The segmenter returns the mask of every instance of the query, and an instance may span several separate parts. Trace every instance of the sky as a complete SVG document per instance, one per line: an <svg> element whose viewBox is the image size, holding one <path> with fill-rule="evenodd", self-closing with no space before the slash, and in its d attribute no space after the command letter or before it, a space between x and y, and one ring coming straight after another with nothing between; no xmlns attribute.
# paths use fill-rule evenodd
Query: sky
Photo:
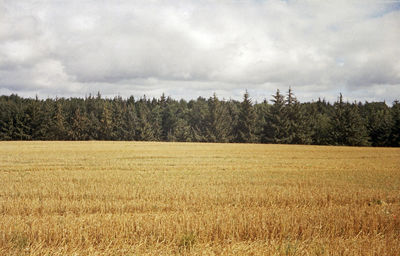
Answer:
<svg viewBox="0 0 400 256"><path fill-rule="evenodd" d="M214 93L221 99L241 99L246 88L254 101L269 100L278 88L285 94L290 86L298 99L303 102L324 98L329 101L336 101L340 92L347 101L385 101L389 104L400 97L400 1L380 0L246 0L114 0L0 0L0 95L17 94L24 97L83 97L99 92L106 97L120 96L124 98L131 96L159 97L163 93L176 99L194 99L200 96L208 98Z"/></svg>

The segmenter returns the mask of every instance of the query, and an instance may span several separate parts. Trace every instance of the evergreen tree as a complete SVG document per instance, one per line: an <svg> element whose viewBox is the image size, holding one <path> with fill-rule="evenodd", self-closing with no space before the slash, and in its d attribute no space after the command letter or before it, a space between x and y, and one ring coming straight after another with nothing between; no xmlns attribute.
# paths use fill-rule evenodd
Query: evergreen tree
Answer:
<svg viewBox="0 0 400 256"><path fill-rule="evenodd" d="M332 129L331 114L330 112L331 106L324 100L319 99L316 103L308 104L307 112L309 113L309 116L307 124L309 125L311 130L311 134L312 144L323 145L327 145L332 144L331 135Z"/></svg>
<svg viewBox="0 0 400 256"><path fill-rule="evenodd" d="M6 117L2 117L0 121L0 140L12 140L14 139L13 135L15 134L14 127L14 121L12 117L10 116Z"/></svg>
<svg viewBox="0 0 400 256"><path fill-rule="evenodd" d="M42 140L46 139L49 129L48 125L50 120L46 118L48 114L42 109L44 106L43 102L39 100L37 96L34 100L30 100L27 106L26 113L26 118L27 116L26 122L25 124L30 128L30 132L29 133L32 139L35 140Z"/></svg>
<svg viewBox="0 0 400 256"><path fill-rule="evenodd" d="M395 147L399 147L400 145L400 102L395 100L391 109L392 123L393 124L392 126L390 138L390 145Z"/></svg>
<svg viewBox="0 0 400 256"><path fill-rule="evenodd" d="M236 142L246 143L250 143L255 142L255 126L256 116L251 100L247 91L247 89L244 95L242 103L240 105L240 109L236 132L237 130L237 133L235 139Z"/></svg>
<svg viewBox="0 0 400 256"><path fill-rule="evenodd" d="M231 118L231 125L232 129L230 129L230 131L229 138L230 138L229 142L235 142L236 137L237 137L239 125L238 126L239 121L240 107L241 102L237 101L231 99L226 103L229 115Z"/></svg>
<svg viewBox="0 0 400 256"><path fill-rule="evenodd" d="M153 105L152 103L150 114L149 121L151 125L153 132L153 140L157 141L161 141L163 131L162 130L162 117L161 108L159 104L155 101L154 101Z"/></svg>
<svg viewBox="0 0 400 256"><path fill-rule="evenodd" d="M243 102L219 100L215 94L207 100L201 97L190 102L173 100L162 95L160 99L147 100L145 96L136 102L133 96L125 100L120 97L112 99L102 99L99 92L96 97L90 96L83 98L61 98L41 100L37 98L25 99L16 95L0 96L0 140L85 140L89 139L118 140L192 141L207 142L256 142L302 144L368 145L379 146L400 146L400 104L396 100L390 108L383 102L345 104L341 95L334 105L320 99L316 102L302 103L298 101L290 88L285 98L278 90L272 100L273 104L269 105L266 100L261 103L252 103L246 90Z"/></svg>
<svg viewBox="0 0 400 256"><path fill-rule="evenodd" d="M259 104L255 104L254 107L256 115L255 133L256 137L256 142L258 143L262 143L263 141L263 130L266 123L266 116L269 111L269 108L270 106L266 100L263 101L263 102Z"/></svg>
<svg viewBox="0 0 400 256"><path fill-rule="evenodd" d="M15 124L14 128L15 126L13 137L13 139L20 140L31 140L32 138L31 134L30 136L31 131L30 127L26 124L28 123L27 120L29 119L25 113L20 110L16 113L14 124Z"/></svg>
<svg viewBox="0 0 400 256"><path fill-rule="evenodd" d="M65 115L63 111L61 102L60 101L56 101L55 111L53 114L53 120L52 125L50 129L52 136L57 140L65 140L69 139L68 134L68 132L66 126Z"/></svg>
<svg viewBox="0 0 400 256"><path fill-rule="evenodd" d="M176 111L177 120L175 126L175 136L177 141L184 142L190 142L190 127L188 123L188 116L189 112L188 107L188 103L184 100L182 98L177 106L177 113Z"/></svg>
<svg viewBox="0 0 400 256"><path fill-rule="evenodd" d="M170 97L166 98L164 94L163 94L160 100L161 116L161 134L160 136L162 141L175 141L176 139L174 134L175 134L176 123L178 119L177 118L176 114L178 106L177 105Z"/></svg>
<svg viewBox="0 0 400 256"><path fill-rule="evenodd" d="M11 100L15 100L15 107L12 114L13 114L13 119L14 127L13 132L14 132L12 137L16 140L31 140L32 138L31 133L31 129L29 125L30 118L26 111L27 102L26 100L22 100L17 96L13 97L11 97Z"/></svg>
<svg viewBox="0 0 400 256"><path fill-rule="evenodd" d="M272 100L273 104L268 110L265 117L265 122L262 135L262 142L267 143L286 143L289 141L288 130L288 125L289 127L287 116L286 116L284 96L280 92L278 88Z"/></svg>
<svg viewBox="0 0 400 256"><path fill-rule="evenodd" d="M163 141L167 141L168 139L168 134L171 133L172 121L172 114L168 103L170 102L169 97L167 102L167 99L164 93L163 93L160 99L161 117L161 132L160 139Z"/></svg>
<svg viewBox="0 0 400 256"><path fill-rule="evenodd" d="M228 142L230 139L230 134L231 120L226 107L221 101L220 102L214 92L213 96L208 101L208 114L206 118L206 135L207 141L212 142Z"/></svg>
<svg viewBox="0 0 400 256"><path fill-rule="evenodd" d="M284 108L284 115L286 119L287 127L287 139L286 143L293 144L311 144L311 132L310 127L307 123L307 118L301 107L301 105L297 100L292 91L290 87L286 99L286 104Z"/></svg>
<svg viewBox="0 0 400 256"><path fill-rule="evenodd" d="M86 140L88 139L87 128L88 119L84 112L78 107L76 109L72 118L71 128L69 131L69 136L71 140Z"/></svg>
<svg viewBox="0 0 400 256"><path fill-rule="evenodd" d="M196 102L193 100L188 103L190 110L188 114L188 122L190 126L190 141L197 142L205 142L207 141L206 134L206 128L207 126L206 121L208 113L208 107L207 103L205 99L201 97L199 97Z"/></svg>
<svg viewBox="0 0 400 256"><path fill-rule="evenodd" d="M124 127L125 132L126 130L126 135L124 139L130 141L135 140L136 135L137 117L136 115L134 103L128 101L126 108L126 110L124 113L124 123L123 121Z"/></svg>
<svg viewBox="0 0 400 256"><path fill-rule="evenodd" d="M112 131L111 136L110 136L112 140L122 140L125 136L126 138L127 131L125 130L126 126L124 124L124 111L126 111L126 109L123 102L121 97L116 97L112 102Z"/></svg>
<svg viewBox="0 0 400 256"><path fill-rule="evenodd" d="M15 104L14 104L8 100L5 96L1 96L0 99L0 140L11 140L15 139L14 136L15 132L14 115L12 110L15 108Z"/></svg>
<svg viewBox="0 0 400 256"><path fill-rule="evenodd" d="M136 128L136 140L143 141L153 141L154 139L154 134L150 121L150 111L147 105L147 101L145 97L138 101L136 105L136 109L138 121Z"/></svg>
<svg viewBox="0 0 400 256"><path fill-rule="evenodd" d="M358 111L357 105L343 102L342 94L340 94L339 100L334 106L335 111L334 112L332 120L332 126L333 130L332 135L333 141L338 145L360 146L364 146L369 144L367 132L363 121Z"/></svg>
<svg viewBox="0 0 400 256"><path fill-rule="evenodd" d="M110 140L114 137L115 137L113 133L114 132L113 125L112 112L111 103L107 100L103 103L103 108L100 121L100 126L101 124L100 131L100 139L105 140Z"/></svg>
<svg viewBox="0 0 400 256"><path fill-rule="evenodd" d="M390 137L393 125L392 116L390 112L390 108L384 103L366 103L365 105L359 107L363 110L363 114L366 118L366 127L369 135L371 139L371 144L374 146L390 146Z"/></svg>
<svg viewBox="0 0 400 256"><path fill-rule="evenodd" d="M101 121L100 123L102 112L103 111L102 104L103 100L101 99L101 95L99 92L95 98L91 95L85 99L85 106L87 118L88 119L87 128L88 139L91 140L100 140L101 138Z"/></svg>

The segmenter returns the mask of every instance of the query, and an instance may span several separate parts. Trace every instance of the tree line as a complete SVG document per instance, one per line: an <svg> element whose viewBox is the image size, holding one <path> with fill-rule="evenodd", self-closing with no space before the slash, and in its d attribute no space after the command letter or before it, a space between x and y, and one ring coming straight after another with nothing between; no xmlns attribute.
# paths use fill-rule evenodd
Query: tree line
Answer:
<svg viewBox="0 0 400 256"><path fill-rule="evenodd" d="M270 102L253 103L247 91L243 96L243 101L229 100L220 100L215 94L208 98L199 97L195 100L176 100L163 94L160 98L147 98L146 96L136 99L132 96L126 99L120 97L104 98L99 94L82 98L57 98L53 99L23 98L16 95L0 96L0 140L106 140L153 141L210 142L304 144L364 146L400 146L400 103L396 100L391 107L384 102L344 102L341 94L334 104L323 100L301 103L297 100L292 90L283 94L277 89Z"/></svg>

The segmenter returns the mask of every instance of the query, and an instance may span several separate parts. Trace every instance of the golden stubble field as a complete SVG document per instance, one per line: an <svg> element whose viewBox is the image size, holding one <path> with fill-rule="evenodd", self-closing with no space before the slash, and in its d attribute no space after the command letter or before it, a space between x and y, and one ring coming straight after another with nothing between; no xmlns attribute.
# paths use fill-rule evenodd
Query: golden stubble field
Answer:
<svg viewBox="0 0 400 256"><path fill-rule="evenodd" d="M140 142L0 142L0 255L173 255L177 254L198 255L400 255L400 149L340 147L229 144L164 143Z"/></svg>

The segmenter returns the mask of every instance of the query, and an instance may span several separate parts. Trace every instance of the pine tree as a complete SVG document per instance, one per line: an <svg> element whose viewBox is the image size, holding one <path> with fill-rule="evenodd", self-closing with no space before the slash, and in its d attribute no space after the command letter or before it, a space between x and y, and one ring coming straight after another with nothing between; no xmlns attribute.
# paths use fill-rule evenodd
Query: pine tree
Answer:
<svg viewBox="0 0 400 256"><path fill-rule="evenodd" d="M68 132L66 126L65 115L62 108L62 103L61 105L60 101L56 101L55 111L53 114L53 120L51 128L50 128L52 136L57 140L65 140L69 139L68 134Z"/></svg>
<svg viewBox="0 0 400 256"><path fill-rule="evenodd" d="M152 103L151 108L149 120L150 123L153 131L153 140L158 141L160 141L162 137L162 117L161 108L157 101L155 100L153 104Z"/></svg>
<svg viewBox="0 0 400 256"><path fill-rule="evenodd" d="M150 115L151 113L147 105L147 101L145 97L144 98L139 100L136 105L136 109L138 121L136 128L136 140L143 141L153 141L154 139L154 133L151 124L150 119Z"/></svg>
<svg viewBox="0 0 400 256"><path fill-rule="evenodd" d="M124 111L126 111L124 104L121 97L116 97L112 102L112 128L111 139L114 140L122 140L126 135L127 131L125 130L124 119L123 114L124 116Z"/></svg>
<svg viewBox="0 0 400 256"><path fill-rule="evenodd" d="M7 97L1 96L0 99L0 140L10 140L14 139L13 136L15 132L14 121L12 110L14 105L5 98Z"/></svg>
<svg viewBox="0 0 400 256"><path fill-rule="evenodd" d="M112 111L111 103L107 100L104 103L101 117L100 122L101 125L100 130L100 139L105 140L110 140L114 137L115 137L113 133L114 132L113 128Z"/></svg>
<svg viewBox="0 0 400 256"><path fill-rule="evenodd" d="M20 140L32 140L31 132L31 128L29 125L30 118L28 114L27 113L26 108L27 104L17 98L15 104L16 102L16 107L13 114L14 116L14 130L13 139Z"/></svg>
<svg viewBox="0 0 400 256"><path fill-rule="evenodd" d="M251 100L247 91L247 89L244 95L242 103L240 105L240 109L236 132L237 130L237 132L235 140L236 142L245 143L250 143L255 142L256 138L255 137L255 126L256 116Z"/></svg>
<svg viewBox="0 0 400 256"><path fill-rule="evenodd" d="M284 96L280 92L278 88L272 100L273 104L268 110L265 117L265 122L262 135L262 142L267 143L286 143L289 141L288 130L288 126L289 126L286 114L285 107L285 103Z"/></svg>
<svg viewBox="0 0 400 256"><path fill-rule="evenodd" d="M95 98L91 95L85 99L85 106L87 118L88 119L87 128L88 139L91 140L98 140L100 139L101 131L100 132L101 125L100 121L102 112L102 101L100 93L99 92Z"/></svg>
<svg viewBox="0 0 400 256"><path fill-rule="evenodd" d="M190 109L188 115L188 122L190 126L190 141L197 142L206 142L207 140L206 135L207 133L206 128L207 126L206 121L208 113L208 107L207 103L205 99L201 97L199 97L196 101L192 100L188 104Z"/></svg>
<svg viewBox="0 0 400 256"><path fill-rule="evenodd" d="M229 137L231 124L231 120L226 107L221 101L220 102L214 92L213 96L208 101L208 114L206 118L206 130L207 128L206 135L207 141L212 142L227 142L231 139Z"/></svg>
<svg viewBox="0 0 400 256"><path fill-rule="evenodd" d="M366 119L366 125L368 133L371 139L372 146L390 146L390 137L393 124L392 116L390 112L390 108L383 102L381 103L367 103L366 102L364 106L360 106L363 111L363 115Z"/></svg>
<svg viewBox="0 0 400 256"><path fill-rule="evenodd" d="M124 127L125 132L126 130L126 135L124 139L125 140L131 141L135 140L136 135L137 117L136 115L134 103L129 103L129 100L126 107L126 109L124 112L124 123L123 121Z"/></svg>
<svg viewBox="0 0 400 256"><path fill-rule="evenodd" d="M177 119L175 113L173 112L176 112L176 107L173 101L169 96L167 99L163 93L160 100L161 118L161 134L160 136L162 141L175 141L174 130L176 123Z"/></svg>
<svg viewBox="0 0 400 256"><path fill-rule="evenodd" d="M240 105L241 103L238 101L230 99L227 103L226 103L228 111L228 115L230 116L231 120L231 127L229 137L230 138L229 142L236 142L236 138L238 133L238 127L239 129L238 122L239 124Z"/></svg>
<svg viewBox="0 0 400 256"><path fill-rule="evenodd" d="M399 147L400 145L400 102L395 100L391 109L392 122L392 126L390 138L390 145L395 147Z"/></svg>
<svg viewBox="0 0 400 256"><path fill-rule="evenodd" d="M14 139L13 135L15 134L14 121L12 117L10 116L7 118L1 118L0 123L0 140L10 140Z"/></svg>
<svg viewBox="0 0 400 256"><path fill-rule="evenodd" d="M78 107L76 109L72 118L71 129L69 132L69 135L70 139L75 140L86 140L88 139L87 128L88 119L84 112Z"/></svg>
<svg viewBox="0 0 400 256"><path fill-rule="evenodd" d="M262 103L254 105L255 112L257 117L256 118L255 130L256 140L257 143L262 143L263 141L263 132L264 126L266 122L266 114L268 113L269 109L270 106L266 100L265 99Z"/></svg>
<svg viewBox="0 0 400 256"><path fill-rule="evenodd" d="M332 135L333 141L338 145L360 146L364 146L369 144L368 137L365 125L360 115L359 114L357 105L355 104L344 103L343 100L342 94L340 94L339 101L334 105L335 111L332 120L332 126L333 130Z"/></svg>
<svg viewBox="0 0 400 256"><path fill-rule="evenodd" d="M341 94L334 106L324 100L308 103L299 103L293 92L290 88L285 98L278 89L272 100L273 104L269 105L266 100L260 104L251 102L247 91L242 102L231 100L227 101L219 100L215 94L207 100L201 97L188 103L184 100L177 101L163 95L159 99L147 100L145 96L136 102L132 96L125 100L118 96L112 100L102 99L99 92L96 97L90 95L84 98L54 99L40 100L36 97L35 99L25 99L16 95L0 96L0 140L80 140L95 139L118 140L154 140L220 142L256 142L302 144L366 145L381 146L400 146L400 104L396 100L390 108L385 102L361 103L345 103Z"/></svg>
<svg viewBox="0 0 400 256"><path fill-rule="evenodd" d="M323 145L327 145L332 144L331 134L332 130L332 125L330 109L332 108L331 105L324 100L319 99L316 103L309 104L309 108L307 111L309 114L308 123L310 127L311 133L312 144Z"/></svg>
<svg viewBox="0 0 400 256"><path fill-rule="evenodd" d="M308 124L307 123L307 117L303 111L300 104L290 88L289 89L286 100L286 104L284 108L285 116L287 124L287 139L286 143L293 144L311 144L311 132Z"/></svg>

